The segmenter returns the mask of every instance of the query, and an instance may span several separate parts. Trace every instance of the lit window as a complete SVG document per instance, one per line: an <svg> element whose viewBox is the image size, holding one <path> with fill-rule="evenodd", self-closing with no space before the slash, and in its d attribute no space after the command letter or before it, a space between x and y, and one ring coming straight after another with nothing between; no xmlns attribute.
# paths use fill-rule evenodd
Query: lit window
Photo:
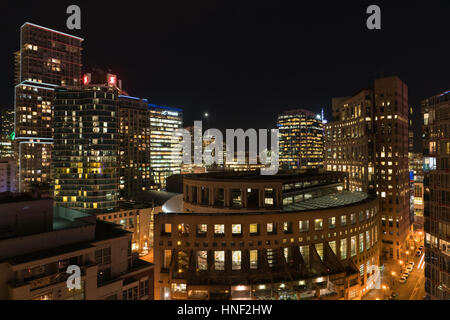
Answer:
<svg viewBox="0 0 450 320"><path fill-rule="evenodd" d="M241 234L242 232L242 225L240 224L232 224L232 234Z"/></svg>
<svg viewBox="0 0 450 320"><path fill-rule="evenodd" d="M215 270L222 271L224 270L225 264L225 251L215 251L214 254L214 266Z"/></svg>
<svg viewBox="0 0 450 320"><path fill-rule="evenodd" d="M239 250L235 251L232 251L232 270L241 270L241 251Z"/></svg>

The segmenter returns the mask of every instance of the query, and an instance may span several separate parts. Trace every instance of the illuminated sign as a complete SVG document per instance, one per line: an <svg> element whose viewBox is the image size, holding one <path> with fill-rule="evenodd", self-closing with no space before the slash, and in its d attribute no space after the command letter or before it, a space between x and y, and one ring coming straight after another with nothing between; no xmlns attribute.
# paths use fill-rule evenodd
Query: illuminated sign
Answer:
<svg viewBox="0 0 450 320"><path fill-rule="evenodd" d="M168 111L162 111L162 113L160 114L165 115L178 116L178 112Z"/></svg>
<svg viewBox="0 0 450 320"><path fill-rule="evenodd" d="M13 140L15 140L15 132L12 132L10 135L10 139Z"/></svg>
<svg viewBox="0 0 450 320"><path fill-rule="evenodd" d="M91 81L91 74L89 73L84 75L83 76L83 84L86 85L90 83Z"/></svg>
<svg viewBox="0 0 450 320"><path fill-rule="evenodd" d="M117 82L117 76L112 74L109 74L107 75L108 85L115 86L116 86Z"/></svg>

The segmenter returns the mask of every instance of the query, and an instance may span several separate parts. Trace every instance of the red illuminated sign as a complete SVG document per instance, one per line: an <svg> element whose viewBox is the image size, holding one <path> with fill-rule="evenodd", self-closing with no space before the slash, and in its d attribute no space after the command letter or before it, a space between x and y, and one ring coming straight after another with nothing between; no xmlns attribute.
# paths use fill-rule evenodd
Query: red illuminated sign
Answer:
<svg viewBox="0 0 450 320"><path fill-rule="evenodd" d="M90 83L91 81L91 75L89 72L87 75L86 73L83 77L83 84L86 85Z"/></svg>
<svg viewBox="0 0 450 320"><path fill-rule="evenodd" d="M117 76L112 74L108 74L107 76L108 82L108 84L112 86L116 86L117 84Z"/></svg>

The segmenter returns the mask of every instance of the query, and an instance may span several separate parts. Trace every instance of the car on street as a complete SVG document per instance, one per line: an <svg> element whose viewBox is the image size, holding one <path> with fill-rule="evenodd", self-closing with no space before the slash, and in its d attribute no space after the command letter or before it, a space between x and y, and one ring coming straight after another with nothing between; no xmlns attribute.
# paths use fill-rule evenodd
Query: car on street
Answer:
<svg viewBox="0 0 450 320"><path fill-rule="evenodd" d="M398 295L398 294L394 292L393 291L389 297L389 300L394 300Z"/></svg>
<svg viewBox="0 0 450 320"><path fill-rule="evenodd" d="M417 250L416 252L416 256L421 256L422 252L421 250Z"/></svg>
<svg viewBox="0 0 450 320"><path fill-rule="evenodd" d="M423 251L424 247L422 244L419 248L419 250Z"/></svg>
<svg viewBox="0 0 450 320"><path fill-rule="evenodd" d="M407 278L409 277L409 273L408 272L404 272L399 276Z"/></svg>
<svg viewBox="0 0 450 320"><path fill-rule="evenodd" d="M406 283L407 279L406 277L402 276L401 278L400 276L399 283L404 284L402 283Z"/></svg>
<svg viewBox="0 0 450 320"><path fill-rule="evenodd" d="M415 264L412 260L411 262L408 263L408 265L412 266L413 268Z"/></svg>
<svg viewBox="0 0 450 320"><path fill-rule="evenodd" d="M413 266L412 265L408 265L406 268L406 269L408 272L412 272L413 268Z"/></svg>

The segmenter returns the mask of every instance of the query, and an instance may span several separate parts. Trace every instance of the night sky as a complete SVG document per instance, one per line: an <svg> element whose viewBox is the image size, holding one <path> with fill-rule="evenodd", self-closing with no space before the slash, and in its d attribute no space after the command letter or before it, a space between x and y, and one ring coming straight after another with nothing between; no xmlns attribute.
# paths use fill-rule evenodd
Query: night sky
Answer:
<svg viewBox="0 0 450 320"><path fill-rule="evenodd" d="M25 22L31 22L84 38L83 62L85 71L93 67L109 68L122 79L124 88L132 95L149 99L152 103L184 108L186 127L199 119L205 111L210 114L209 127L226 128L274 128L278 112L295 108L303 108L318 112L324 107L326 115L330 115L331 97L350 95L362 88L371 86L375 77L397 75L409 86L409 99L414 108L417 141L416 149L420 150L420 100L450 88L450 0L408 1L214 1L95 1L86 1L25 1L9 1L2 6L0 25L2 31L0 92L2 96L2 107L13 107L13 52L19 49L19 28ZM73 32L66 29L66 7L71 4L80 5L82 12L82 30ZM382 29L371 31L366 28L366 7L371 4L380 5L382 14Z"/></svg>

